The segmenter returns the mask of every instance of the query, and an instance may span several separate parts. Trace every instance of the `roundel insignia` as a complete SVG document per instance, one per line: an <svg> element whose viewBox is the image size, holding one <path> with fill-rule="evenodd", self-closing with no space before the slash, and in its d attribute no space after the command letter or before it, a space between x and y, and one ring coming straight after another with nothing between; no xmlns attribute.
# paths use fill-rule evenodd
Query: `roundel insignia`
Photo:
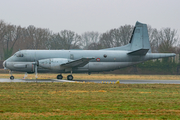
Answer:
<svg viewBox="0 0 180 120"><path fill-rule="evenodd" d="M100 60L100 58L97 58L96 61L99 62Z"/></svg>

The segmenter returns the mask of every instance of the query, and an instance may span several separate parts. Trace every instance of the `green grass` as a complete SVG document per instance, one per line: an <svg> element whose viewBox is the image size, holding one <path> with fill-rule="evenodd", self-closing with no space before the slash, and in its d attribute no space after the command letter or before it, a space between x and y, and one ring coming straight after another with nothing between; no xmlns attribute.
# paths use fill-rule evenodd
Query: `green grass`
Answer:
<svg viewBox="0 0 180 120"><path fill-rule="evenodd" d="M110 119L180 119L180 85L170 84L106 84L84 83L0 83L0 119L105 119L109 120Z"/></svg>

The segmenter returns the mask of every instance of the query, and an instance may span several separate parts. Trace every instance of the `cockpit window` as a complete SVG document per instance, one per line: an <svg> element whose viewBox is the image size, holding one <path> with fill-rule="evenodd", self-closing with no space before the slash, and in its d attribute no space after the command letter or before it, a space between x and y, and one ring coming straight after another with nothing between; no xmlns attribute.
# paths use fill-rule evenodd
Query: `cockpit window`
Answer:
<svg viewBox="0 0 180 120"><path fill-rule="evenodd" d="M24 55L20 53L15 55L17 56L15 57L23 57Z"/></svg>

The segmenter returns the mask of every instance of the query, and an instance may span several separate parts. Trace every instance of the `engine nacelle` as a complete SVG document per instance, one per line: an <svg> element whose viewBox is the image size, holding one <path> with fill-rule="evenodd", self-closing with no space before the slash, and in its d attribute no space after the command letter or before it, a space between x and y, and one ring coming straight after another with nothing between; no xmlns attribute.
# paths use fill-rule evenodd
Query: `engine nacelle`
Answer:
<svg viewBox="0 0 180 120"><path fill-rule="evenodd" d="M34 62L6 62L6 67L11 70L14 71L20 71L25 72L25 71L29 73L34 73L35 69L34 70L35 66L34 68Z"/></svg>
<svg viewBox="0 0 180 120"><path fill-rule="evenodd" d="M39 66L46 69L57 70L62 70L65 68L60 67L60 65L65 63L69 62L69 59L63 58L53 58L49 59L43 59L38 61Z"/></svg>

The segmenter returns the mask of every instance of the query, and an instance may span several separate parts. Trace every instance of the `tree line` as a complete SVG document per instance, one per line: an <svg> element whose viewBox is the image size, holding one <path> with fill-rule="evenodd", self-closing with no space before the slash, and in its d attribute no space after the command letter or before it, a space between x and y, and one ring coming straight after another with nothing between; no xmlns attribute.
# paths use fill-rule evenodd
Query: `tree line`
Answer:
<svg viewBox="0 0 180 120"><path fill-rule="evenodd" d="M58 33L54 33L50 30L45 28L38 28L32 25L30 25L27 27L23 27L7 23L0 19L0 53L3 57L3 59L7 59L9 57L15 52L19 50L26 49L77 49L92 50L96 50L106 48L116 47L125 45L129 43L134 26L132 25L125 25L109 30L104 33L94 32L95 31L89 32L84 32L84 33L80 35L70 30L62 30ZM163 28L159 30L148 25L148 31L152 52L165 52L163 53L171 52L178 53L178 55L180 51L179 46L179 40L177 32L177 30L169 28Z"/></svg>

